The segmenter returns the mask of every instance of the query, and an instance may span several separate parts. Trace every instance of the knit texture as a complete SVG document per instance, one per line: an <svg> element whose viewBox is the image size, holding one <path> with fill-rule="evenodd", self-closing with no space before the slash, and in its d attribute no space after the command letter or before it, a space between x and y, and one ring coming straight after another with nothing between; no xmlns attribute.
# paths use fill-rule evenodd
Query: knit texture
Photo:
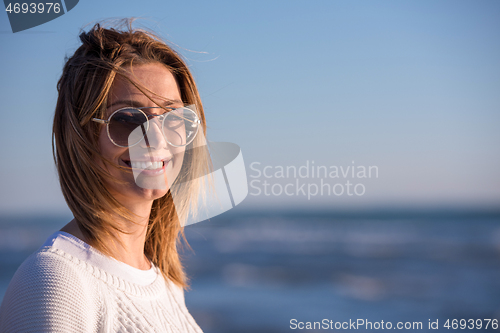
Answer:
<svg viewBox="0 0 500 333"><path fill-rule="evenodd" d="M183 290L170 281L166 281L156 267L153 273L153 282L148 284L138 283L138 279L144 271L140 271L138 276L128 278L133 268L101 254L84 243L84 247L66 234L56 232L48 242L26 260L16 272L10 284L0 307L0 332L111 332L202 332L188 311L185 305Z"/></svg>

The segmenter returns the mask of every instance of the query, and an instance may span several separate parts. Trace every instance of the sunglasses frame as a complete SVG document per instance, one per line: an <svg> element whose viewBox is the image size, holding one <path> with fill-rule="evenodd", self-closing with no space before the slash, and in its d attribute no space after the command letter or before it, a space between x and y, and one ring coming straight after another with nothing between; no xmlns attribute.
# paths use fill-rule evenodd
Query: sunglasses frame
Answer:
<svg viewBox="0 0 500 333"><path fill-rule="evenodd" d="M92 118L91 120L98 123L102 124L106 124L107 133L108 137L113 144L119 147L124 148L129 148L134 146L138 144L144 138L146 134L149 130L149 122L152 118L156 117L160 117L161 123L162 124L161 128L162 134L167 143L172 146L177 148L186 146L190 144L194 139L198 133L201 122L196 112L188 107L171 108L169 107L125 107L119 109L115 111L107 119ZM115 114L121 111L130 109L137 110L144 115L145 118L146 128L142 138L132 145L123 146L118 144L112 139L109 128L110 121ZM164 127L163 123L170 112L178 109L187 109L195 115L196 119L195 121L198 125L195 133L190 141L183 145L176 145L171 143L167 138L164 131ZM170 110L162 114L154 115L156 114L148 115L141 109L152 109L155 108Z"/></svg>

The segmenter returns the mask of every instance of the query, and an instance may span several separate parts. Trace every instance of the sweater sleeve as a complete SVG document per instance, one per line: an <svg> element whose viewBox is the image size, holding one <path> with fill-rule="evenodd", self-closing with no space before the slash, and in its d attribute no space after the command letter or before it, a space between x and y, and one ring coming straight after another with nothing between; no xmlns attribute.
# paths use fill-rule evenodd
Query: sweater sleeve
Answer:
<svg viewBox="0 0 500 333"><path fill-rule="evenodd" d="M85 272L77 267L72 261L55 253L42 251L32 255L23 263L15 274L7 290L0 308L0 333L23 332L97 332L99 328L99 300L96 292L90 284Z"/></svg>

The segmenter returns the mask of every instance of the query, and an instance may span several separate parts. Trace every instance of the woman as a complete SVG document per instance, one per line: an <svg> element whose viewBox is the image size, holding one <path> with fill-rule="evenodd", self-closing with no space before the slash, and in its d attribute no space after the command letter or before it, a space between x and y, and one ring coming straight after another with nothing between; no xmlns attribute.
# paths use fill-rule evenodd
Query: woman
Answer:
<svg viewBox="0 0 500 333"><path fill-rule="evenodd" d="M182 221L189 212L197 209L189 202L196 202L201 186L192 181L196 174L206 174L210 165L206 149L192 149L203 147L205 119L197 88L187 66L173 50L151 33L132 29L130 20L124 29L105 28L98 24L80 36L82 44L66 63L58 85L58 97L53 126L54 155L63 193L75 219L50 237L40 249L26 260L16 273L9 286L0 309L0 332L202 332L185 307L183 289L186 285L186 279L177 250Z"/></svg>

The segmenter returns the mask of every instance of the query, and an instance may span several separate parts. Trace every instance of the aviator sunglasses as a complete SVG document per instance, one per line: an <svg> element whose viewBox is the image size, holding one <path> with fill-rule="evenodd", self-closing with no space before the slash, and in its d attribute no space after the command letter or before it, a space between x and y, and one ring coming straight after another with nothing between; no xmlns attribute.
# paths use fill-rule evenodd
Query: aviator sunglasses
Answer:
<svg viewBox="0 0 500 333"><path fill-rule="evenodd" d="M119 147L131 147L139 143L145 136L149 129L151 119L157 118L161 125L162 133L168 144L174 147L184 147L193 141L200 127L200 121L196 113L188 107L173 108L165 107L142 107L136 108L130 107L126 107L117 110L112 113L107 120L104 119L92 118L92 121L107 125L107 134L112 143ZM146 114L142 109L152 109L155 108L160 108L168 111L162 114Z"/></svg>

